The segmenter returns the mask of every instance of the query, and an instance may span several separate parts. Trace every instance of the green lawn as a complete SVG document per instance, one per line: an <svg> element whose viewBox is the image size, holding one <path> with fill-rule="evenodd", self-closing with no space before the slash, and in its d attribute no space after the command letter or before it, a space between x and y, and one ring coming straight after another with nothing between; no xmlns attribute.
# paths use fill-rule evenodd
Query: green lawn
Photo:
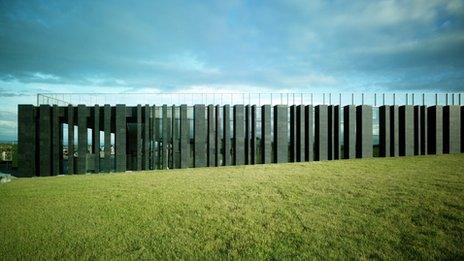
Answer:
<svg viewBox="0 0 464 261"><path fill-rule="evenodd" d="M413 259L422 258L464 259L464 154L452 155L340 161L177 170L135 173L20 179L0 185L0 259L59 258L177 258L196 259L209 258L304 258L308 257Z"/></svg>

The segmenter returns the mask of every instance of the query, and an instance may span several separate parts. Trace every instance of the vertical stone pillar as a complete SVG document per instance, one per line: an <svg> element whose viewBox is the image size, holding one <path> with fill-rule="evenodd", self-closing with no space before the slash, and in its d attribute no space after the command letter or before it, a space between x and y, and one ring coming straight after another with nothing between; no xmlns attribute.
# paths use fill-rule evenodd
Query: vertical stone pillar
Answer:
<svg viewBox="0 0 464 261"><path fill-rule="evenodd" d="M67 170L67 174L74 174L75 172L75 159L74 154L75 150L74 141L74 128L75 122L74 118L75 118L74 108L72 105L68 105L67 109L68 125L68 157Z"/></svg>
<svg viewBox="0 0 464 261"><path fill-rule="evenodd" d="M390 107L390 148L391 156L394 157L399 156L399 146L400 148L399 135L399 106L395 105L391 106Z"/></svg>
<svg viewBox="0 0 464 261"><path fill-rule="evenodd" d="M461 110L460 106L452 105L450 106L444 106L443 109L443 149L444 153L460 153L461 147L460 149L461 139L461 124L460 120L461 120L460 110Z"/></svg>
<svg viewBox="0 0 464 261"><path fill-rule="evenodd" d="M31 177L36 176L36 166L38 163L36 157L36 108L31 105L18 105L18 177Z"/></svg>
<svg viewBox="0 0 464 261"><path fill-rule="evenodd" d="M409 105L404 105L399 107L399 150L400 156L410 156L414 154L414 121L413 106Z"/></svg>
<svg viewBox="0 0 464 261"><path fill-rule="evenodd" d="M223 110L224 119L223 128L223 140L223 148L224 146L223 155L223 166L227 166L231 165L231 157L230 153L231 149L231 143L230 122L230 105L224 105Z"/></svg>
<svg viewBox="0 0 464 261"><path fill-rule="evenodd" d="M428 134L427 127L428 126L427 121L427 107L425 106L420 106L420 153L421 155L425 155L429 153L427 152L428 148L427 141L428 141L427 134Z"/></svg>
<svg viewBox="0 0 464 261"><path fill-rule="evenodd" d="M214 105L210 104L209 106L208 104L208 112L207 110L208 118L208 136L207 149L208 153L207 162L207 166L215 166L215 158L216 147L215 149L216 141L216 130L215 132L216 127L215 118Z"/></svg>
<svg viewBox="0 0 464 261"><path fill-rule="evenodd" d="M222 164L221 152L222 144L222 138L221 119L221 112L220 105L216 105L215 108L216 122L216 129L215 154L215 166L221 166Z"/></svg>
<svg viewBox="0 0 464 261"><path fill-rule="evenodd" d="M335 135L334 130L335 126L334 117L334 106L332 105L328 105L327 108L327 121L328 125L327 132L328 142L327 140L328 146L328 160L333 160L334 158L334 139Z"/></svg>
<svg viewBox="0 0 464 261"><path fill-rule="evenodd" d="M126 155L126 106L122 104L117 104L115 110L115 168L117 172L126 172L126 160L127 162Z"/></svg>
<svg viewBox="0 0 464 261"><path fill-rule="evenodd" d="M428 113L427 118L428 116L428 134L427 132L428 140L428 154L442 154L443 152L443 110L442 106L436 105L438 106L432 106L427 109Z"/></svg>
<svg viewBox="0 0 464 261"><path fill-rule="evenodd" d="M257 164L257 116L257 106L252 104L251 109L251 131L250 150L250 164Z"/></svg>
<svg viewBox="0 0 464 261"><path fill-rule="evenodd" d="M344 106L344 122L343 126L344 130L344 158L347 159L351 159L356 157L356 107L353 105L346 105L348 106Z"/></svg>
<svg viewBox="0 0 464 261"><path fill-rule="evenodd" d="M340 126L341 122L340 117L340 113L341 109L339 105L335 105L334 107L333 105L333 159L340 159L341 157L341 145L340 141L341 131Z"/></svg>
<svg viewBox="0 0 464 261"><path fill-rule="evenodd" d="M111 156L111 122L112 124L111 115L111 107L109 104L105 104L104 107L104 115L103 119L104 129L104 164L103 169L105 172L109 172L113 169L114 165L114 162Z"/></svg>
<svg viewBox="0 0 464 261"><path fill-rule="evenodd" d="M328 159L328 131L329 126L328 121L328 105L317 105L315 108L315 160L319 161Z"/></svg>
<svg viewBox="0 0 464 261"><path fill-rule="evenodd" d="M461 153L464 153L464 106L461 106L460 111L461 109L461 119L460 117L461 126L460 131L461 129Z"/></svg>
<svg viewBox="0 0 464 261"><path fill-rule="evenodd" d="M155 150L156 155L155 158L155 168L157 169L161 169L163 168L162 163L163 163L162 156L162 148L163 150L162 144L162 140L163 130L161 124L162 126L162 106L158 106L156 111L155 126L154 125L155 130L154 131L155 135L155 139L157 146Z"/></svg>
<svg viewBox="0 0 464 261"><path fill-rule="evenodd" d="M62 151L60 151L60 149L62 144L61 136L62 138L62 132L60 118L60 109L57 104L52 107L52 171L51 175L58 175L60 174L62 157Z"/></svg>
<svg viewBox="0 0 464 261"><path fill-rule="evenodd" d="M271 138L272 140L271 133L271 106L269 105L263 105L261 108L261 131L262 133L261 138L262 140L261 145L262 143L261 154L262 160L260 161L264 164L268 164L272 162L272 143Z"/></svg>
<svg viewBox="0 0 464 261"><path fill-rule="evenodd" d="M308 105L304 107L305 109L304 118L305 116L305 122L304 126L305 130L305 136L304 140L305 144L305 161L313 161L314 159L314 132L313 128L314 120L313 111L313 107L312 105Z"/></svg>
<svg viewBox="0 0 464 261"><path fill-rule="evenodd" d="M99 174L100 170L100 109L99 105L95 105L93 109L93 118L92 139L93 137L92 144L92 149L94 156L94 172Z"/></svg>
<svg viewBox="0 0 464 261"><path fill-rule="evenodd" d="M372 122L372 107L368 105L361 105L356 107L356 156L359 158L367 158L373 156L373 151L372 130L373 129Z"/></svg>
<svg viewBox="0 0 464 261"><path fill-rule="evenodd" d="M51 176L51 170L52 152L51 147L52 143L51 122L51 109L49 105L40 105L39 110L39 176Z"/></svg>
<svg viewBox="0 0 464 261"><path fill-rule="evenodd" d="M84 105L78 105L77 112L78 120L77 118L78 126L78 155L76 173L79 174L85 174L87 171L87 159L88 145L87 138L88 140L87 126L88 108Z"/></svg>
<svg viewBox="0 0 464 261"><path fill-rule="evenodd" d="M420 155L421 153L421 121L422 121L420 109L422 107L417 105L413 107L413 118L414 122L413 126L414 146L414 150L413 154L416 155Z"/></svg>
<svg viewBox="0 0 464 261"><path fill-rule="evenodd" d="M298 105L296 109L296 144L297 144L296 149L296 161L301 162L305 161L305 109L304 105Z"/></svg>
<svg viewBox="0 0 464 261"><path fill-rule="evenodd" d="M143 140L142 145L143 143L142 164L142 169L147 170L149 170L150 162L150 107L147 103L144 107L143 112L143 127L142 132Z"/></svg>
<svg viewBox="0 0 464 261"><path fill-rule="evenodd" d="M390 148L391 145L390 140L390 106L384 105L379 107L379 155L382 157L388 157L391 155Z"/></svg>
<svg viewBox="0 0 464 261"><path fill-rule="evenodd" d="M244 147L245 159L244 164L249 165L251 161L251 106L246 104L245 109L245 135L244 139L245 139L244 143Z"/></svg>
<svg viewBox="0 0 464 261"><path fill-rule="evenodd" d="M274 148L275 158L274 156L275 163L283 163L288 162L288 150L289 152L288 141L288 110L286 105L275 105L274 108L274 142L275 150Z"/></svg>
<svg viewBox="0 0 464 261"><path fill-rule="evenodd" d="M297 137L296 133L297 129L296 126L297 122L296 107L295 105L291 105L290 108L290 119L289 123L290 127L290 139L289 143L290 147L290 162L296 162L297 158Z"/></svg>
<svg viewBox="0 0 464 261"><path fill-rule="evenodd" d="M167 109L167 105L163 105L162 108L162 123L161 121L162 126L161 135L162 137L161 154L162 169L168 169L168 128L169 128L168 124L168 120L167 113L168 115Z"/></svg>
<svg viewBox="0 0 464 261"><path fill-rule="evenodd" d="M135 153L136 164L135 169L139 171L140 170L142 170L142 108L140 104L138 104L136 108L136 121L135 128L136 126L135 144L136 148ZM131 144L127 144L128 147Z"/></svg>
<svg viewBox="0 0 464 261"><path fill-rule="evenodd" d="M173 146L172 143L172 134L173 130L172 125L172 121L171 117L172 113L169 113L169 109L168 107L167 124L167 141L166 145L167 153L167 168L173 168L172 163Z"/></svg>
<svg viewBox="0 0 464 261"><path fill-rule="evenodd" d="M190 164L190 126L187 114L187 109L188 111L187 105L184 104L180 106L180 168L188 168Z"/></svg>
<svg viewBox="0 0 464 261"><path fill-rule="evenodd" d="M206 136L207 132L206 128L205 109L205 105L195 105L194 108L194 167L205 167L207 162L206 161Z"/></svg>
<svg viewBox="0 0 464 261"><path fill-rule="evenodd" d="M157 166L158 162L157 157L157 144L158 146L157 139L158 134L157 130L159 130L157 118L156 120L156 105L152 105L151 108L151 115L150 130L151 128L150 137L151 141L150 154L150 168L154 170L158 168Z"/></svg>
<svg viewBox="0 0 464 261"><path fill-rule="evenodd" d="M173 149L172 156L172 167L175 169L180 167L180 145L179 134L180 132L177 119L176 112L176 107L174 104L172 107L172 151Z"/></svg>
<svg viewBox="0 0 464 261"><path fill-rule="evenodd" d="M244 111L244 106L242 105L234 105L234 119L233 123L234 125L233 129L234 133L234 141L233 145L234 157L233 156L234 162L233 160L234 165L243 165L245 162L245 148L244 150L245 131L244 120L245 122Z"/></svg>

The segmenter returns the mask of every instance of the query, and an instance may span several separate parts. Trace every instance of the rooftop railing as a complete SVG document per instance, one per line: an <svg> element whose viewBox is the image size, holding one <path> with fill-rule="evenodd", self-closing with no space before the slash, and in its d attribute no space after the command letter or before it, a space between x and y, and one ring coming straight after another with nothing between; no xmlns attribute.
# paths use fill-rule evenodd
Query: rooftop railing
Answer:
<svg viewBox="0 0 464 261"><path fill-rule="evenodd" d="M37 94L37 105L46 104L64 106L71 104L75 105L82 104L90 106L97 104L108 104L112 105L119 104L135 105L140 104L165 104L174 105L186 104L190 106L196 104L215 104L219 105L230 104L254 104L259 105L268 104L273 105L284 104L289 105L308 104L319 105L317 104L336 105L371 105L375 107L383 105L463 105L464 93L257 93L252 92L248 93L43 93Z"/></svg>

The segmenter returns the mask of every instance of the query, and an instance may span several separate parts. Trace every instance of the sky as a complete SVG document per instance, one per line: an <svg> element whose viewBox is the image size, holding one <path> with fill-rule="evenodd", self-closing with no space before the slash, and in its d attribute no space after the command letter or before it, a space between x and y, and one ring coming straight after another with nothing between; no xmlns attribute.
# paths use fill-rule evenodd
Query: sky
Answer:
<svg viewBox="0 0 464 261"><path fill-rule="evenodd" d="M24 1L0 0L0 140L15 140L17 135L17 104L35 104L37 93L98 92L104 93L209 92L457 92L464 92L464 0L356 1L317 0L253 1L176 1L62 1L32 0Z"/></svg>

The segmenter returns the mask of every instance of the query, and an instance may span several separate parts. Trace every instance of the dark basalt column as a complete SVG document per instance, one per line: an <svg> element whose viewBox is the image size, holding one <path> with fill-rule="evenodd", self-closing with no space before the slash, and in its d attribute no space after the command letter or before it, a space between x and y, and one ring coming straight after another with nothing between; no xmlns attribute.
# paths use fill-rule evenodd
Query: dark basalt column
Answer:
<svg viewBox="0 0 464 261"><path fill-rule="evenodd" d="M461 147L460 149L461 139L461 131L460 129L461 125L460 121L461 119L460 110L460 106L450 105L452 106L444 106L443 109L443 149L444 153L460 153Z"/></svg>
<svg viewBox="0 0 464 261"><path fill-rule="evenodd" d="M372 107L368 105L360 105L362 106L357 106L356 111L356 156L359 158L365 158L372 157L373 155L372 126Z"/></svg>
<svg viewBox="0 0 464 261"><path fill-rule="evenodd" d="M288 110L286 105L275 105L274 108L274 143L275 149L274 151L275 155L274 159L276 163L283 163L288 162L288 131L287 127L288 117Z"/></svg>
<svg viewBox="0 0 464 261"><path fill-rule="evenodd" d="M319 161L328 159L328 126L329 128L328 121L328 105L317 105L315 108L315 160Z"/></svg>
<svg viewBox="0 0 464 261"><path fill-rule="evenodd" d="M328 126L327 130L328 144L328 160L333 160L334 158L335 145L334 143L335 135L334 128L335 130L334 114L335 114L333 105L329 105L328 107L327 105L327 120Z"/></svg>
<svg viewBox="0 0 464 261"><path fill-rule="evenodd" d="M428 141L428 154L443 154L443 111L442 106L436 105L438 106L432 106L427 109L428 113L427 118L428 116L428 131L427 135Z"/></svg>
<svg viewBox="0 0 464 261"><path fill-rule="evenodd" d="M176 114L176 106L173 105L172 108L172 168L175 169L180 167L180 149L179 133L180 131L178 125Z"/></svg>
<svg viewBox="0 0 464 261"><path fill-rule="evenodd" d="M208 105L208 112L207 110L208 118L208 135L207 152L208 150L207 166L215 166L216 152L216 125L215 116L214 105Z"/></svg>
<svg viewBox="0 0 464 261"><path fill-rule="evenodd" d="M305 109L304 105L298 105L296 109L296 120L297 118L296 127L296 161L301 162L305 161Z"/></svg>
<svg viewBox="0 0 464 261"><path fill-rule="evenodd" d="M341 135L341 121L340 117L341 111L341 106L337 105L333 107L334 109L334 129L333 127L334 133L334 140L333 138L334 146L334 152L333 150L334 159L340 159L341 157L341 143L340 139Z"/></svg>
<svg viewBox="0 0 464 261"><path fill-rule="evenodd" d="M246 105L245 108L245 138L244 145L245 151L244 149L245 157L245 164L248 165L250 164L251 160L251 107L250 105Z"/></svg>
<svg viewBox="0 0 464 261"><path fill-rule="evenodd" d="M62 159L62 132L60 118L60 109L57 104L52 107L52 171L51 175L59 175L62 171L61 172L62 163L61 165Z"/></svg>
<svg viewBox="0 0 464 261"><path fill-rule="evenodd" d="M114 162L111 156L111 121L112 123L111 114L111 106L107 104L105 105L104 106L104 118L103 116L104 123L103 121L104 127L104 153L103 170L106 172L110 172L113 168Z"/></svg>
<svg viewBox="0 0 464 261"><path fill-rule="evenodd" d="M390 148L391 145L390 140L390 106L384 105L379 107L379 155L382 157L388 157L391 155Z"/></svg>
<svg viewBox="0 0 464 261"><path fill-rule="evenodd" d="M76 173L79 174L83 174L87 172L86 166L87 164L87 153L88 149L87 134L87 126L88 108L84 105L78 105L77 111L78 121L78 155Z"/></svg>
<svg viewBox="0 0 464 261"><path fill-rule="evenodd" d="M68 121L68 157L67 170L67 174L74 174L75 172L75 159L74 155L75 151L74 140L74 126L75 124L74 119L75 117L74 108L71 104L67 107Z"/></svg>
<svg viewBox="0 0 464 261"><path fill-rule="evenodd" d="M409 105L404 105L399 107L399 150L400 156L410 156L414 154L414 121L413 106Z"/></svg>
<svg viewBox="0 0 464 261"><path fill-rule="evenodd" d="M190 126L189 121L187 115L187 111L188 109L186 104L180 106L180 168L188 168L190 164Z"/></svg>
<svg viewBox="0 0 464 261"><path fill-rule="evenodd" d="M173 128L172 123L171 114L168 113L167 124L167 164L167 168L173 168L172 161L173 163L173 151L172 136Z"/></svg>
<svg viewBox="0 0 464 261"><path fill-rule="evenodd" d="M157 144L158 146L157 139L159 127L157 126L158 122L156 119L156 105L153 105L151 109L151 113L152 115L150 124L151 134L150 132L151 137L150 158L150 166L153 170L158 168L157 163L158 165L157 152Z"/></svg>
<svg viewBox="0 0 464 261"><path fill-rule="evenodd" d="M413 119L414 123L413 126L414 146L414 155L419 155L421 154L420 150L421 152L421 121L422 121L421 117L420 108L422 106L413 106Z"/></svg>
<svg viewBox="0 0 464 261"><path fill-rule="evenodd" d="M356 107L353 105L348 105L343 107L344 115L344 122L343 126L344 130L344 158L347 159L351 159L356 157Z"/></svg>
<svg viewBox="0 0 464 261"><path fill-rule="evenodd" d="M144 107L143 112L143 127L142 134L143 140L142 145L143 143L142 164L142 169L147 170L151 169L150 168L150 107L147 103Z"/></svg>
<svg viewBox="0 0 464 261"><path fill-rule="evenodd" d="M257 116L257 106L252 104L251 109L251 131L250 150L250 156L251 156L250 160L250 164L257 164Z"/></svg>
<svg viewBox="0 0 464 261"><path fill-rule="evenodd" d="M429 153L427 151L428 147L427 140L428 142L427 133L428 135L427 126L428 126L427 121L427 107L425 106L420 106L420 153L421 155L425 155Z"/></svg>
<svg viewBox="0 0 464 261"><path fill-rule="evenodd" d="M94 172L99 174L100 170L100 109L99 105L95 105L93 109L93 118L92 139L92 149L94 156Z"/></svg>
<svg viewBox="0 0 464 261"><path fill-rule="evenodd" d="M460 118L461 125L461 129L460 127L461 133L461 152L464 152L464 106L461 106L461 120Z"/></svg>
<svg viewBox="0 0 464 261"><path fill-rule="evenodd" d="M230 120L230 105L224 105L223 110L224 119L223 124L223 140L223 148L224 146L223 155L223 166L227 166L231 165L231 152L230 154L231 148L231 141Z"/></svg>
<svg viewBox="0 0 464 261"><path fill-rule="evenodd" d="M206 158L207 153L206 148L207 135L205 114L206 110L204 105L194 105L194 167L204 167L207 165Z"/></svg>
<svg viewBox="0 0 464 261"><path fill-rule="evenodd" d="M221 119L221 110L219 105L217 105L215 106L216 124L216 131L215 150L215 166L221 166L222 164L221 150L222 146L222 138Z"/></svg>
<svg viewBox="0 0 464 261"><path fill-rule="evenodd" d="M290 154L290 162L296 162L297 158L297 136L296 134L297 130L296 126L297 122L297 117L296 106L291 104L290 109L290 119L289 123L290 127Z"/></svg>
<svg viewBox="0 0 464 261"><path fill-rule="evenodd" d="M305 136L304 140L305 144L305 161L313 161L314 159L314 155L313 151L314 149L314 133L313 128L314 120L313 111L313 107L312 105L308 105L304 107L305 109L304 118L305 116L305 126L304 124L305 132Z"/></svg>
<svg viewBox="0 0 464 261"><path fill-rule="evenodd" d="M155 149L155 169L162 169L162 162L163 164L162 155L162 132L163 132L161 124L162 124L162 106L158 106L157 109L155 121L154 131L155 135L155 139L157 146ZM157 116L160 115L160 117Z"/></svg>
<svg viewBox="0 0 464 261"><path fill-rule="evenodd" d="M52 154L51 145L52 147L51 116L51 109L49 105L40 105L39 110L39 176L50 176L52 172L51 168Z"/></svg>
<svg viewBox="0 0 464 261"><path fill-rule="evenodd" d="M396 105L392 105L394 106L390 106L390 155L393 157L399 156L399 151L400 146L399 137L399 133L400 129L399 128L399 107Z"/></svg>
<svg viewBox="0 0 464 261"><path fill-rule="evenodd" d="M262 134L261 138L262 140L261 144L262 144L261 154L262 160L261 162L264 164L268 164L272 162L272 143L271 138L272 140L271 133L271 106L269 105L263 105L261 108L261 128Z"/></svg>
<svg viewBox="0 0 464 261"><path fill-rule="evenodd" d="M136 160L136 170L142 170L142 108L140 104L138 104L136 108L136 121L137 119L136 126L136 141L135 139L136 145L136 156L135 154Z"/></svg>
<svg viewBox="0 0 464 261"><path fill-rule="evenodd" d="M168 169L168 155L169 131L169 126L167 114L168 114L167 107L167 105L163 105L162 108L162 134L161 132L162 138L162 152L161 156L162 160L162 169Z"/></svg>
<svg viewBox="0 0 464 261"><path fill-rule="evenodd" d="M115 110L115 129L116 133L115 134L115 166L117 172L125 172L126 170L126 131L126 106L122 104L117 104Z"/></svg>
<svg viewBox="0 0 464 261"><path fill-rule="evenodd" d="M244 144L245 136L245 129L244 122L245 118L244 111L244 106L242 105L234 105L234 123L233 121L234 127L233 129L234 133L234 165L243 165L245 162L245 147L244 149L245 142Z"/></svg>
<svg viewBox="0 0 464 261"><path fill-rule="evenodd" d="M38 163L36 157L36 108L31 105L19 105L18 108L18 175L20 177L32 177L36 175L36 166Z"/></svg>

